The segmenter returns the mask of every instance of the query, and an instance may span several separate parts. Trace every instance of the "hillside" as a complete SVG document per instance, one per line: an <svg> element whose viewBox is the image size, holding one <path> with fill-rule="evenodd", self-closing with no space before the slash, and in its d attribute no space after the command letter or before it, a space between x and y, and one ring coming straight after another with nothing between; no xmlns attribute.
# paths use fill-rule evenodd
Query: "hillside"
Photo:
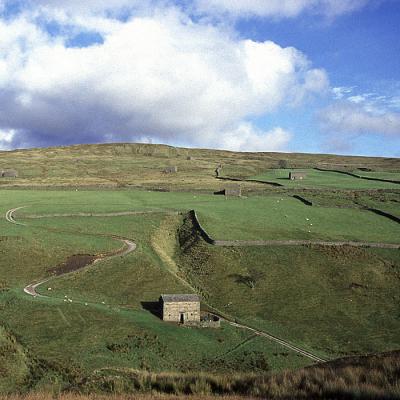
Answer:
<svg viewBox="0 0 400 400"><path fill-rule="evenodd" d="M289 168L312 168L317 167L361 172L358 167L381 173L400 172L400 159L384 158L286 153L244 153L213 150L180 148L161 145L139 144L100 144L40 149L18 150L7 152L0 152L0 170L9 168L17 170L19 175L18 179L6 179L0 180L1 187L14 186L71 186L90 187L97 186L113 188L128 187L174 190L218 190L222 185L214 179L216 167L221 163L223 175L234 177L249 178L260 174L271 168L278 168L282 163ZM166 174L162 172L166 166L178 166L178 174ZM246 187L264 190L266 185L246 183Z"/></svg>
<svg viewBox="0 0 400 400"><path fill-rule="evenodd" d="M280 398L328 393L350 396L356 392L367 396L399 396L393 377L398 376L398 350L400 346L400 183L400 159L349 157L322 155L265 153L243 153L137 144L108 144L0 152L0 170L16 169L19 177L0 177L0 363L0 395L21 392L148 393L241 395ZM159 318L158 297L166 293L200 294L202 311L221 317L221 328L204 328L168 323ZM292 181L288 178L289 171L302 171L305 179ZM216 194L226 187L241 188L231 196ZM177 173L163 173L165 166L178 166ZM364 354L385 354L364 360ZM215 168L221 164L220 176L216 177Z"/></svg>

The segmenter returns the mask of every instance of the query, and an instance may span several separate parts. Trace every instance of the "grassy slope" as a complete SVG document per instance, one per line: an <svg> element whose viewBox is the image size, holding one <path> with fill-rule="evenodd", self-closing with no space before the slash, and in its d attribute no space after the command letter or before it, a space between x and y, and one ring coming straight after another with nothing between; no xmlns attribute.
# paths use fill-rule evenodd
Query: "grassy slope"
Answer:
<svg viewBox="0 0 400 400"><path fill-rule="evenodd" d="M345 354L394 349L400 347L398 308L400 283L400 256L397 250L372 250L345 248L334 249L297 247L272 247L225 248L213 247L200 240L178 252L177 256L182 273L198 288L209 303L225 313L253 325L271 332L329 357Z"/></svg>
<svg viewBox="0 0 400 400"><path fill-rule="evenodd" d="M185 149L159 145L131 144L111 144L109 145L88 145L43 149L21 150L10 152L0 152L0 168L16 168L19 173L19 179L1 179L0 185L18 185L22 186L41 185L70 185L74 186L99 185L118 187L129 185L148 187L159 187L183 190L216 190L222 185L214 179L214 169L222 162L224 175L248 177L256 175L268 169L277 167L279 160L287 160L291 168L296 167L303 168L316 166L338 168L349 168L354 169L361 166L376 170L400 170L399 159L356 157L348 157L328 155L261 153L239 153L223 151L199 149ZM168 165L177 165L179 169L178 174L165 175L161 171ZM189 154L193 159L187 160Z"/></svg>
<svg viewBox="0 0 400 400"><path fill-rule="evenodd" d="M5 205L26 205L30 206L16 214L22 216L31 213L51 213L123 211L168 210L186 211L190 209L195 209L205 227L215 239L320 239L397 242L400 235L400 226L394 222L366 211L331 207L308 207L297 200L285 195L254 196L247 198L226 200L223 196L183 193L164 193L126 190L117 192L107 191L102 192L88 191L69 192L61 191L42 192L6 191L2 193ZM45 220L37 220L28 222L33 226L46 224ZM72 229L79 229L85 224L78 221ZM55 222L67 226L69 221L67 217L61 222ZM103 228L102 232L107 232L107 228ZM47 221L52 226L53 220Z"/></svg>
<svg viewBox="0 0 400 400"><path fill-rule="evenodd" d="M66 365L78 365L86 371L108 366L161 370L199 370L224 372L290 368L306 365L307 361L264 340L226 326L220 331L177 328L163 323L141 307L141 301L155 300L162 291L189 291L171 272L183 273L205 296L207 301L233 316L283 336L322 354L332 355L397 348L399 344L397 314L399 257L396 251L359 250L354 253L328 253L316 248L230 249L210 248L174 254L174 224L169 227L161 213L143 216L89 218L27 219L29 227L14 226L0 219L1 239L0 286L8 289L0 293L0 318L21 340L23 345L38 355ZM111 191L32 191L12 190L0 191L0 211L3 215L9 208L26 205L18 214L73 212L102 212L136 210L179 210L196 209L211 234L222 239L265 239L315 238L396 241L399 235L398 225L384 218L358 210L359 204L375 205L398 213L398 190L353 192L336 190L307 189L307 193L325 207L308 207L286 196L302 189L277 189L259 184L244 184L245 195L255 192L265 195L227 201L222 197L198 193L220 189L225 184L212 177L216 164L222 161L224 175L250 177L276 166L280 159L287 158L293 167L367 167L381 171L399 171L399 160L315 155L245 154L141 145L99 145L0 153L0 168L13 167L20 171L21 178L0 180L2 186L62 185L122 187L126 185L182 191L198 191L194 193L165 193L127 190ZM33 279L40 277L71 254L104 252L118 248L120 244L107 238L86 234L110 232L135 239L139 249L124 259L114 259L51 283L53 298L44 302L26 297L20 289ZM157 249L152 245L155 235L160 239L160 227L173 235ZM179 165L178 175L166 176L160 172L164 165ZM258 279L253 290L245 282L250 273ZM56 298L66 294L73 298L72 305ZM120 311L116 304L128 305L128 310ZM95 301L101 304L84 306L84 301ZM335 209L336 204L353 209ZM189 153L195 160L185 160ZM343 181L335 184L343 188Z"/></svg>
<svg viewBox="0 0 400 400"><path fill-rule="evenodd" d="M335 172L320 171L311 169L302 169L300 170L306 173L306 178L302 180L290 180L288 177L290 171L295 171L297 170L283 169L272 169L252 177L252 179L262 180L279 183L282 185L292 188L323 188L354 189L399 189L400 185L392 183L366 180L353 177ZM391 173L392 179L400 179L400 173ZM388 176L384 173L377 173L377 177ZM365 175L366 176L375 176L375 174Z"/></svg>
<svg viewBox="0 0 400 400"><path fill-rule="evenodd" d="M13 336L2 327L0 325L0 393L9 393L16 392L26 381L30 373L30 361L23 348L17 341L15 337Z"/></svg>
<svg viewBox="0 0 400 400"><path fill-rule="evenodd" d="M252 340L247 344L239 345L250 336L247 332L225 326L220 330L182 329L162 322L147 311L143 311L141 301L156 301L161 292L178 292L187 291L177 279L167 271L149 245L150 236L162 219L160 213L146 216L83 219L73 218L69 220L55 219L31 220L30 228L8 225L11 229L19 229L25 251L18 256L21 273L16 283L13 278L7 281L7 286L11 288L1 296L2 318L16 334L23 338L24 344L38 356L61 362L68 360L89 370L112 366L128 367L141 369L148 368L155 371L170 370L186 371L190 370L223 371L279 369L307 365L309 361L292 353L283 352L279 346L261 339ZM46 284L42 291L50 295L54 298L47 300L32 299L21 293L21 287L26 284L34 273L42 273L46 266L23 275L24 267L30 263L29 239L30 231L43 232L39 226L58 228L68 232L79 231L102 233L107 232L132 238L138 242L138 250L124 259L116 258L99 264L86 270ZM53 265L54 261L46 259L43 254L51 253L53 242L45 240L35 244L39 250L35 257L37 264ZM86 241L87 235L77 235L82 249L89 245ZM83 305L87 302L106 302L100 306ZM74 300L72 305L63 301L65 294ZM127 311L121 311L113 305L128 307ZM1 270L8 271L5 262ZM47 293L47 286L53 289ZM161 353L163 362L158 359Z"/></svg>
<svg viewBox="0 0 400 400"><path fill-rule="evenodd" d="M239 239L247 240L266 239L278 240L283 239L316 239L339 240L373 241L392 242L397 243L400 237L400 225L369 212L356 209L349 209L329 207L309 207L297 200L286 196L269 196L267 197L253 197L246 199L231 199L224 202L217 202L210 207L199 204L197 210L201 223L213 238L230 240Z"/></svg>

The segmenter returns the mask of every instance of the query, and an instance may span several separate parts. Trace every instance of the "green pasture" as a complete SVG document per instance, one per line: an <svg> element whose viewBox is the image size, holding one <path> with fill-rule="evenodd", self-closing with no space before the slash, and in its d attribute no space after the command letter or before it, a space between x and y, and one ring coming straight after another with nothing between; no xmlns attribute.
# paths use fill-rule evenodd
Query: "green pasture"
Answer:
<svg viewBox="0 0 400 400"><path fill-rule="evenodd" d="M76 274L55 279L44 286L39 290L48 295L47 286L52 288L50 295L61 298L67 295L70 299L79 301L104 302L115 305L125 305L137 309L142 309L141 301L152 302L157 301L161 293L184 293L191 290L174 277L163 264L151 246L151 238L164 216L164 214L122 217L98 218L71 218L67 220L59 218L32 221L37 226L62 224L67 231L102 232L107 232L111 234L131 238L137 245L137 249L125 257L116 257L100 262L89 268Z"/></svg>
<svg viewBox="0 0 400 400"><path fill-rule="evenodd" d="M278 370L289 367L293 368L309 364L308 360L264 339L252 338L250 333L224 325L220 330L189 328L182 328L164 323L147 309L144 302L155 302L162 292L186 292L191 291L166 268L151 245L151 238L165 216L161 213L102 218L60 218L22 219L26 226L12 225L4 219L0 220L3 236L0 245L0 252L5 255L0 262L1 277L0 312L2 323L20 339L23 346L37 357L61 364L75 365L89 371L106 367L118 367L159 371L216 371L221 372ZM48 269L57 265L71 254L94 254L117 249L122 245L104 234L121 236L133 239L139 245L136 251L125 257L116 257L85 269L48 282L41 288L41 292L51 297L47 299L30 297L22 292L22 287L35 280L49 275ZM52 204L54 197L47 198L41 193L34 193L32 207L37 201ZM16 200L9 198L2 205L2 213ZM27 195L17 191L17 200L30 200ZM92 203L92 209L96 211L96 204ZM69 193L63 192L66 199ZM73 301L67 302L65 296ZM98 194L101 203L102 195Z"/></svg>
<svg viewBox="0 0 400 400"><path fill-rule="evenodd" d="M280 346L265 340L250 349L240 345L251 338L251 334L225 324L219 329L207 329L185 328L165 323L147 311L117 308L101 305L68 304L52 299L37 299L29 298L18 292L11 291L0 296L0 304L3 308L2 317L6 319L7 325L20 339L23 345L39 358L43 358L58 364L67 363L70 367L76 366L88 372L104 368L116 367L157 371L216 371L225 372L258 370L281 369L291 364L294 367L309 364L308 360L288 352L282 353Z"/></svg>
<svg viewBox="0 0 400 400"><path fill-rule="evenodd" d="M106 305L87 305L76 303L69 304L52 299L31 299L18 293L9 292L0 296L0 304L3 308L2 317L6 319L8 328L18 335L24 346L36 357L48 360L56 364L83 369L82 374L105 368L124 368L157 371L179 371L250 372L264 372L268 370L278 370L289 367L294 368L309 364L310 361L289 351L282 350L281 346L266 340L255 339L247 332L224 324L219 330L209 329L182 328L172 324L166 324L148 312L117 308Z"/></svg>
<svg viewBox="0 0 400 400"><path fill-rule="evenodd" d="M357 171L352 171L357 175L359 175L365 177L383 179L398 181L400 181L400 172L382 171L369 171L355 170Z"/></svg>
<svg viewBox="0 0 400 400"><path fill-rule="evenodd" d="M286 339L325 357L332 358L345 355L397 349L400 345L400 317L398 311L400 287L400 255L398 250L375 250L369 249L308 247L262 247L230 248L214 247L198 241L189 251L177 252L180 270L211 304L225 314Z"/></svg>
<svg viewBox="0 0 400 400"><path fill-rule="evenodd" d="M27 226L14 225L0 218L0 316L2 323L20 342L21 346L37 357L91 371L106 367L145 369L156 371L213 371L218 372L278 370L308 365L309 361L263 338L253 338L251 333L225 325L219 330L184 328L164 323L149 311L149 302L156 302L161 293L200 292L206 304L249 325L268 331L325 357L398 348L400 323L396 308L399 302L399 252L357 249L339 251L300 247L216 248L201 242L183 252L176 237L182 226L183 215L190 209L196 210L203 225L215 239L320 239L398 242L400 230L396 223L367 211L329 207L310 207L285 194L233 199L207 194L153 192L134 190L106 191L63 190L44 191L0 190L0 212L3 216L9 208L27 206L16 213L17 220ZM50 281L38 290L50 298L31 298L21 291L26 284L48 276L50 270L74 254L96 254L110 252L122 246L109 235L125 237L137 242L137 249L129 255L100 262L90 267ZM147 214L101 217L62 217L28 218L33 214L118 212L120 211L155 211ZM19 360L23 377L23 356ZM171 216L171 211L183 213Z"/></svg>
<svg viewBox="0 0 400 400"><path fill-rule="evenodd" d="M364 189L399 189L400 185L395 183L375 181L366 180L339 173L331 171L321 171L306 168L301 170L291 169L270 169L260 174L251 177L250 179L253 179L278 183L289 188L327 188L350 189L359 190ZM300 172L298 171L304 172L307 176L302 180L289 180L289 172ZM400 174L393 174L397 176Z"/></svg>
<svg viewBox="0 0 400 400"><path fill-rule="evenodd" d="M169 193L127 190L121 191L53 191L46 192L38 191L5 191L1 193L5 200L2 207L3 213L8 207L26 205L25 209L18 211L16 215L89 212L148 211L179 211L186 212L191 209L196 210L202 224L213 238L231 240L275 240L298 239L344 240L379 242L398 242L400 235L400 228L399 224L365 210L330 207L306 206L298 200L286 195L253 196L248 198L231 198L227 199L223 196L185 193ZM53 220L28 220L30 224L53 224ZM55 220L54 224L68 224L68 217ZM85 223L78 223L80 227L84 227ZM120 217L123 222L125 217Z"/></svg>
<svg viewBox="0 0 400 400"><path fill-rule="evenodd" d="M197 208L199 219L203 226L214 239L239 240L277 240L294 239L345 240L398 243L400 236L400 225L387 219L365 210L329 207L314 207L306 206L298 200L287 196L269 196L267 197L253 197L245 199L237 199L216 203L211 207L199 204Z"/></svg>

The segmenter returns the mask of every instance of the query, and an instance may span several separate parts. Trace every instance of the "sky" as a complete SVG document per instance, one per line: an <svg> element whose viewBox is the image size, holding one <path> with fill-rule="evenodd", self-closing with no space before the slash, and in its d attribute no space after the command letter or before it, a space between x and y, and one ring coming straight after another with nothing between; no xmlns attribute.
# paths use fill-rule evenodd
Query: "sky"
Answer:
<svg viewBox="0 0 400 400"><path fill-rule="evenodd" d="M90 143L123 142L163 143L175 146L213 148L241 151L278 151L400 157L400 0L58 0L0 0L0 150Z"/></svg>

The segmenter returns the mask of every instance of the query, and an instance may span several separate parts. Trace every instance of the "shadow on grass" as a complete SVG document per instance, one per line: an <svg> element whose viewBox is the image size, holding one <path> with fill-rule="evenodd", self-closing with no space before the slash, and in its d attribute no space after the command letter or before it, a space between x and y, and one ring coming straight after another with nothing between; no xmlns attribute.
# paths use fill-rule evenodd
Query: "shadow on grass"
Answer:
<svg viewBox="0 0 400 400"><path fill-rule="evenodd" d="M153 301L142 301L141 304L142 308L147 311L148 311L158 318L161 319L162 319L162 313L160 304L157 300L157 302Z"/></svg>

